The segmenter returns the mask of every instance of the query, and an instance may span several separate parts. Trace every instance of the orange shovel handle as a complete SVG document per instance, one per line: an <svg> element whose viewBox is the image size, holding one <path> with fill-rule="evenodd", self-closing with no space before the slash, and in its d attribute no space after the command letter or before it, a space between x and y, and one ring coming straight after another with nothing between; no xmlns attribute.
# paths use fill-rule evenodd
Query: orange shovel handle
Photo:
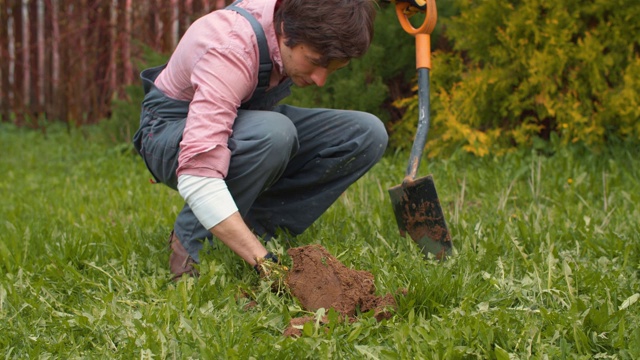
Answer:
<svg viewBox="0 0 640 360"><path fill-rule="evenodd" d="M417 68L431 68L431 50L430 35L434 30L437 20L437 12L435 0L426 0L426 15L422 24L416 29L407 18L417 11L412 7L410 3L404 2L396 2L396 14L403 29L408 33L416 38L416 64Z"/></svg>

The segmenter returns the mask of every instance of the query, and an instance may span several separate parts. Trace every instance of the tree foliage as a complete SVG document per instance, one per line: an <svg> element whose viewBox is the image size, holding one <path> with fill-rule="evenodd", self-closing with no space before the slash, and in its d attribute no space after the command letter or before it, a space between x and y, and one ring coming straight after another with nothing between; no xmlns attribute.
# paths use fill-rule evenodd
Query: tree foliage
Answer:
<svg viewBox="0 0 640 360"><path fill-rule="evenodd" d="M537 137L547 138L556 133L562 143L581 143L593 147L601 146L614 139L640 140L640 76L640 41L637 35L640 28L640 5L634 0L566 0L551 2L536 0L486 1L456 0L457 15L439 20L446 26L446 36L453 45L452 50L436 49L433 56L431 95L432 107L432 139L428 147L430 155L434 156L461 146L468 152L482 156L492 151L501 152L520 146L530 146ZM413 96L396 103L406 108L403 122L409 130L417 113L417 97Z"/></svg>

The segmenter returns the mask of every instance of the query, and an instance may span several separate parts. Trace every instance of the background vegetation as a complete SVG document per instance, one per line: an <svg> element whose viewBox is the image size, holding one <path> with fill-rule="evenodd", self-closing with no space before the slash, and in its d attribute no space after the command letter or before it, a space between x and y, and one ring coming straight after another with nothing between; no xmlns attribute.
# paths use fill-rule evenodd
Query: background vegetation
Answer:
<svg viewBox="0 0 640 360"><path fill-rule="evenodd" d="M432 147L432 155L458 144L468 151L478 155L523 146L531 146L536 137L547 139L551 133L557 134L563 143L581 143L596 149L618 139L631 139L637 143L640 138L640 79L637 75L640 68L640 40L636 35L640 29L640 23L632 20L640 15L640 4L631 0L605 1L600 0L547 2L534 0L522 1L476 1L459 0L455 2L459 15L443 20L447 30L446 35L453 44L454 52L437 52L434 61L434 125L437 135Z"/></svg>

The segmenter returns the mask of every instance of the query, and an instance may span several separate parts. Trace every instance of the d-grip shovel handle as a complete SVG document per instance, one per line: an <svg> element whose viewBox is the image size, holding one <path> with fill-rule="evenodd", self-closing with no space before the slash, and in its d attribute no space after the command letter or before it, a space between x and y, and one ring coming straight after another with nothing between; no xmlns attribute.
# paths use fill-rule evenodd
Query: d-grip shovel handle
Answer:
<svg viewBox="0 0 640 360"><path fill-rule="evenodd" d="M431 66L430 34L434 30L437 19L437 13L435 0L426 0L426 16L420 27L416 28L409 22L408 17L419 11L408 2L396 2L396 13L401 25L406 32L415 37L416 41L416 64L418 76L419 123L418 121L417 131L410 155L409 163L404 181L405 184L411 182L415 179L423 151L426 143L430 122L430 104L429 73Z"/></svg>
<svg viewBox="0 0 640 360"><path fill-rule="evenodd" d="M404 30L411 35L422 34L431 34L435 27L437 20L437 12L435 0L423 0L426 6L418 8L408 1L396 0L395 3L397 16ZM408 18L418 12L425 12L426 16L421 25L417 29L409 22Z"/></svg>

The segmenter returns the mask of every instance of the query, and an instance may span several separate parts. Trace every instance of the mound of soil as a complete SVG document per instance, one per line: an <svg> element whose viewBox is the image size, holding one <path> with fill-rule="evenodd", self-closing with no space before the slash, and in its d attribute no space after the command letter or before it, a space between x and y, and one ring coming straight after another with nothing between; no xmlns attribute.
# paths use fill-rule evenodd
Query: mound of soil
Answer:
<svg viewBox="0 0 640 360"><path fill-rule="evenodd" d="M286 251L293 261L293 266L285 280L290 292L301 304L304 309L310 311L315 311L321 308L334 309L343 315L353 318L358 308L362 313L373 310L375 318L379 321L390 318L397 306L394 297L390 294L383 296L375 296L374 276L366 271L350 269L345 266L320 245L309 245L290 249ZM290 331L294 326L312 319L293 319L289 330L285 331L285 335L300 335L295 331Z"/></svg>

